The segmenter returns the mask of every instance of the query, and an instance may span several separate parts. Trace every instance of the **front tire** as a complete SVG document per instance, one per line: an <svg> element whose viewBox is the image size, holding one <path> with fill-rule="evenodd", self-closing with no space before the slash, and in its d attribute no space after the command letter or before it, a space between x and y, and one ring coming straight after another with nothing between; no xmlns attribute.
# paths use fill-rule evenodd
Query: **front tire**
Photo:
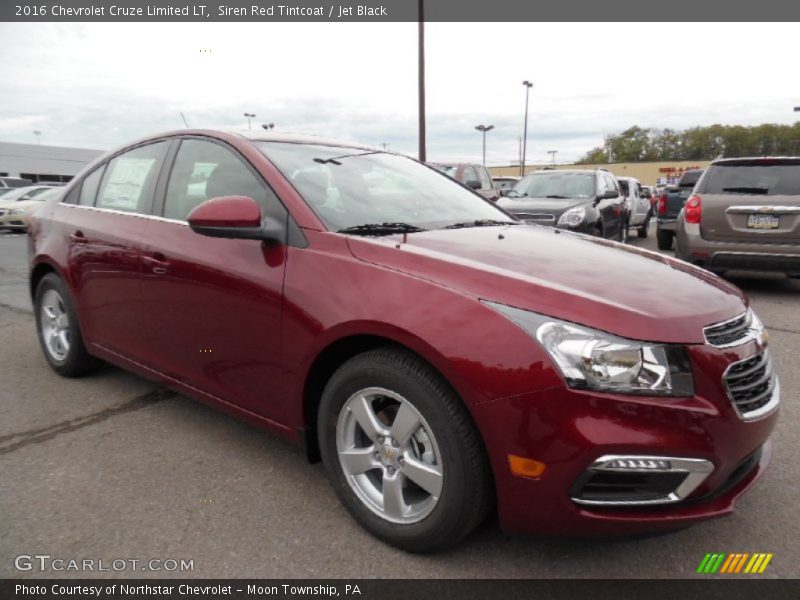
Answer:
<svg viewBox="0 0 800 600"><path fill-rule="evenodd" d="M34 307L38 337L46 360L55 371L64 377L77 377L94 372L102 366L101 360L88 354L85 347L78 320L68 288L55 273L49 273L42 278L37 287L34 299Z"/></svg>
<svg viewBox="0 0 800 600"><path fill-rule="evenodd" d="M349 360L334 373L323 392L318 418L318 432L322 458L331 484L345 507L362 526L384 542L410 552L431 552L455 545L483 521L493 501L489 464L478 432L466 408L447 383L426 363L408 351L387 347L361 354Z"/></svg>

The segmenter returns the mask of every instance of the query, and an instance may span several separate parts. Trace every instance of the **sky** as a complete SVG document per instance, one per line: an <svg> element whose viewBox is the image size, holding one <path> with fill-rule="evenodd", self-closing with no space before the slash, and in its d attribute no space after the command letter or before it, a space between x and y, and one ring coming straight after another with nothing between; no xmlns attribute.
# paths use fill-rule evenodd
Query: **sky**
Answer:
<svg viewBox="0 0 800 600"><path fill-rule="evenodd" d="M73 23L1 23L0 32L3 82L0 88L0 141L34 143L38 139L43 144L109 149L145 135L183 127L182 112L191 126L246 130L245 112L256 113L252 128L273 122L276 131L315 134L378 146L384 143L392 150L417 156L417 25L413 23ZM426 25L427 147L429 161L481 161L481 136L475 125L495 125L487 135L487 165L503 165L517 162L525 104L524 78L532 81L528 127L527 163L540 164L551 160L548 150L557 150L556 161L571 162L602 142L604 137L633 126L680 129L699 125L726 124L794 123L793 107L800 104L800 84L794 74L792 57L796 55L798 24L776 24L430 23Z"/></svg>

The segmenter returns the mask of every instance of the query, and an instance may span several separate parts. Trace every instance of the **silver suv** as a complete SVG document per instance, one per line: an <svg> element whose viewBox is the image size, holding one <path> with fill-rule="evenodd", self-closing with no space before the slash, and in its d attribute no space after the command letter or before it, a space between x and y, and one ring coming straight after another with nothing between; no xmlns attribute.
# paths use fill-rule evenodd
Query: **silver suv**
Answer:
<svg viewBox="0 0 800 600"><path fill-rule="evenodd" d="M722 159L714 161L700 178L678 217L676 232L676 257L721 274L729 270L742 270L784 272L791 277L800 278L800 157L750 158Z"/></svg>

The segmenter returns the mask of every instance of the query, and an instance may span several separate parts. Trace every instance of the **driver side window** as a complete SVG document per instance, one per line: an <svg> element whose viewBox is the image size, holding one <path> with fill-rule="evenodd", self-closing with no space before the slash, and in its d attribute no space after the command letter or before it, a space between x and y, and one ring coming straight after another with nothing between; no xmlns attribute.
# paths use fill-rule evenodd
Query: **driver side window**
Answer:
<svg viewBox="0 0 800 600"><path fill-rule="evenodd" d="M272 191L229 149L217 143L194 139L182 140L171 171L164 206L163 217L185 221L192 210L200 204L212 198L223 196L246 196L252 198L260 205L263 215L281 221L285 220L286 211Z"/></svg>

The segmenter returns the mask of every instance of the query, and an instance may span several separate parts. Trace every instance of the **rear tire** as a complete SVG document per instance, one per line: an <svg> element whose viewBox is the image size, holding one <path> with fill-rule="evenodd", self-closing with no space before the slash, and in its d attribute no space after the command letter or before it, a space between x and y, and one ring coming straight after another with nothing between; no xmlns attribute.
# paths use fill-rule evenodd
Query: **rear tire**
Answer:
<svg viewBox="0 0 800 600"><path fill-rule="evenodd" d="M674 233L667 230L663 230L659 229L657 232L657 246L659 250L671 250L672 248L674 237Z"/></svg>
<svg viewBox="0 0 800 600"><path fill-rule="evenodd" d="M61 375L67 377L78 377L97 371L103 364L101 360L90 355L85 347L78 320L69 291L63 280L54 273L49 273L42 278L37 287L34 299L34 311L38 336L45 358L52 368Z"/></svg>
<svg viewBox="0 0 800 600"><path fill-rule="evenodd" d="M356 521L376 537L403 550L420 553L436 551L456 544L483 521L493 502L490 468L480 436L463 402L431 367L410 352L386 346L351 358L334 373L323 392L318 417L318 436L323 461L330 482L339 498Z"/></svg>

